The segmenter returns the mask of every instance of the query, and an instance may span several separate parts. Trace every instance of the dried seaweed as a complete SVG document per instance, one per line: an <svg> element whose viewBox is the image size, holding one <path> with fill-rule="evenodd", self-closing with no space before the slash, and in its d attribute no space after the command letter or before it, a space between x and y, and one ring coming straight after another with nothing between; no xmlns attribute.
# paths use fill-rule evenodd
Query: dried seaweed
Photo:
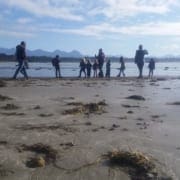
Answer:
<svg viewBox="0 0 180 180"><path fill-rule="evenodd" d="M26 163L26 166L30 168L44 167L46 164L46 162L44 158L42 157L31 157L33 158L29 158Z"/></svg>
<svg viewBox="0 0 180 180"><path fill-rule="evenodd" d="M113 166L125 167L126 171L127 169L132 179L137 179L137 177L141 179L148 179L148 175L150 174L153 175L154 178L156 178L158 174L157 175L157 170L155 165L151 158L147 156L142 153L138 152L124 151L112 151L107 154L107 156L110 162L110 165Z"/></svg>
<svg viewBox="0 0 180 180"><path fill-rule="evenodd" d="M41 117L49 117L54 115L52 113L46 114L42 113L38 115Z"/></svg>
<svg viewBox="0 0 180 180"><path fill-rule="evenodd" d="M26 144L21 145L19 149L21 149L21 153L23 151L29 151L34 152L36 153L35 157L33 157L29 159L28 159L26 163L27 167L42 167L46 165L44 164L54 163L56 161L57 155L58 154L57 150L53 149L51 146L40 143L36 144L30 145L24 145Z"/></svg>
<svg viewBox="0 0 180 180"><path fill-rule="evenodd" d="M33 108L33 109L37 110L42 108L38 105Z"/></svg>
<svg viewBox="0 0 180 180"><path fill-rule="evenodd" d="M26 114L24 113L10 112L7 113L5 112L0 113L3 115L10 116L24 116Z"/></svg>
<svg viewBox="0 0 180 180"><path fill-rule="evenodd" d="M7 110L14 110L19 109L19 107L13 104L6 104L6 105L1 107L2 109Z"/></svg>
<svg viewBox="0 0 180 180"><path fill-rule="evenodd" d="M82 106L84 104L81 102L70 102L68 103L67 104L67 105L74 106Z"/></svg>
<svg viewBox="0 0 180 180"><path fill-rule="evenodd" d="M122 107L129 108L139 108L141 106L131 105L122 104Z"/></svg>
<svg viewBox="0 0 180 180"><path fill-rule="evenodd" d="M146 99L142 96L138 95L131 95L133 96L126 97L126 99L139 100L144 101Z"/></svg>
<svg viewBox="0 0 180 180"><path fill-rule="evenodd" d="M7 96L4 96L0 94L0 101L12 100L13 99Z"/></svg>
<svg viewBox="0 0 180 180"><path fill-rule="evenodd" d="M100 101L97 103L90 103L84 104L80 102L76 102L68 103L68 105L73 105L77 106L77 107L70 109L65 110L61 113L65 115L66 115L70 114L68 115L84 114L97 113L103 113L105 112L103 107L107 105L105 101L103 100L104 101Z"/></svg>

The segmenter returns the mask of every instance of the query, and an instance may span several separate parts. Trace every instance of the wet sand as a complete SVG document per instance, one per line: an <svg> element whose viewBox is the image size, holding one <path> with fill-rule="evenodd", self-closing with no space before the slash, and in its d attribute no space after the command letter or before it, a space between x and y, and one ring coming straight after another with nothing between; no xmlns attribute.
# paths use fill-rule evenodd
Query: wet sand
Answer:
<svg viewBox="0 0 180 180"><path fill-rule="evenodd" d="M50 180L48 179L57 180L87 180L102 179L106 180L133 179L123 168L111 167L103 157L104 154L115 149L141 152L152 158L157 166L158 171L164 176L170 176L176 180L180 179L180 125L179 121L180 111L180 78L161 78L152 80L146 79L126 78L100 79L73 79L69 78L63 79L46 79L14 80L3 80L4 84L0 88L0 175L0 179L5 180ZM27 163L30 159L41 156L49 160L41 167L29 167ZM46 149L42 152L38 152L31 148L26 148L39 143ZM101 107L95 107L87 104L101 102L106 103ZM63 113L76 108L81 109L74 113ZM52 158L52 152L47 151L50 149L56 154L56 158ZM136 94L136 98L129 98ZM85 109L90 107L93 109Z"/></svg>

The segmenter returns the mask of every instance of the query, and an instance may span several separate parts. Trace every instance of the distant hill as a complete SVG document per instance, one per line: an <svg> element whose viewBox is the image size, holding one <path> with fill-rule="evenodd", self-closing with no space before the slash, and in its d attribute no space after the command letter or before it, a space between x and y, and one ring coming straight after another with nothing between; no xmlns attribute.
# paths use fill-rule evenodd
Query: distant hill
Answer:
<svg viewBox="0 0 180 180"><path fill-rule="evenodd" d="M83 56L79 51L75 50L71 51L72 52L67 52L59 50L56 50L52 52L39 49L35 50L28 50L27 48L27 56L35 56L37 57L41 56L54 57L55 55L59 55L61 57L65 57L65 58L69 57L76 58L81 58ZM13 55L15 54L15 48L9 48L11 49L5 48L0 48L0 54Z"/></svg>

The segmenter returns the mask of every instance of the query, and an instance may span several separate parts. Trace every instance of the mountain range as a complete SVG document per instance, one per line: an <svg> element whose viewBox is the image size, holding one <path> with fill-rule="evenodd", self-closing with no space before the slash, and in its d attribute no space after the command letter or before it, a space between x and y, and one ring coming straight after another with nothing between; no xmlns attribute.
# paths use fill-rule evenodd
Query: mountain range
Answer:
<svg viewBox="0 0 180 180"><path fill-rule="evenodd" d="M28 50L27 48L27 56L42 56L53 57L57 55L59 55L61 57L65 57L80 58L83 56L79 51L75 50L74 50L70 52L62 51L60 50L56 50L52 52L39 49L33 50ZM11 49L5 48L0 48L0 53L2 54L11 55L15 54L15 48L9 48Z"/></svg>

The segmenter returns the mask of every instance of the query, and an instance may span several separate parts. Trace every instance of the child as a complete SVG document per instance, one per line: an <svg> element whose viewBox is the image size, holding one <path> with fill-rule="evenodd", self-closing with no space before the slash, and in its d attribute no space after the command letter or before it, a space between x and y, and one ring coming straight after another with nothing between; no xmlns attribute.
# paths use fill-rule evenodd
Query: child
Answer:
<svg viewBox="0 0 180 180"><path fill-rule="evenodd" d="M110 73L111 61L109 59L106 64L106 77L110 78Z"/></svg>
<svg viewBox="0 0 180 180"><path fill-rule="evenodd" d="M125 66L124 59L121 55L120 59L120 62L121 66L120 67L120 71L118 75L117 76L117 77L121 77L121 72L125 78L125 72L124 74Z"/></svg>
<svg viewBox="0 0 180 180"><path fill-rule="evenodd" d="M90 60L87 60L86 68L87 70L87 77L90 78L91 74L91 70L92 64L91 66Z"/></svg>
<svg viewBox="0 0 180 180"><path fill-rule="evenodd" d="M98 66L98 62L96 58L93 65L94 77L95 77L99 76L97 74Z"/></svg>
<svg viewBox="0 0 180 180"><path fill-rule="evenodd" d="M149 62L148 69L149 67L149 78L152 78L153 76L153 72L155 68L155 62L153 58L151 58Z"/></svg>

